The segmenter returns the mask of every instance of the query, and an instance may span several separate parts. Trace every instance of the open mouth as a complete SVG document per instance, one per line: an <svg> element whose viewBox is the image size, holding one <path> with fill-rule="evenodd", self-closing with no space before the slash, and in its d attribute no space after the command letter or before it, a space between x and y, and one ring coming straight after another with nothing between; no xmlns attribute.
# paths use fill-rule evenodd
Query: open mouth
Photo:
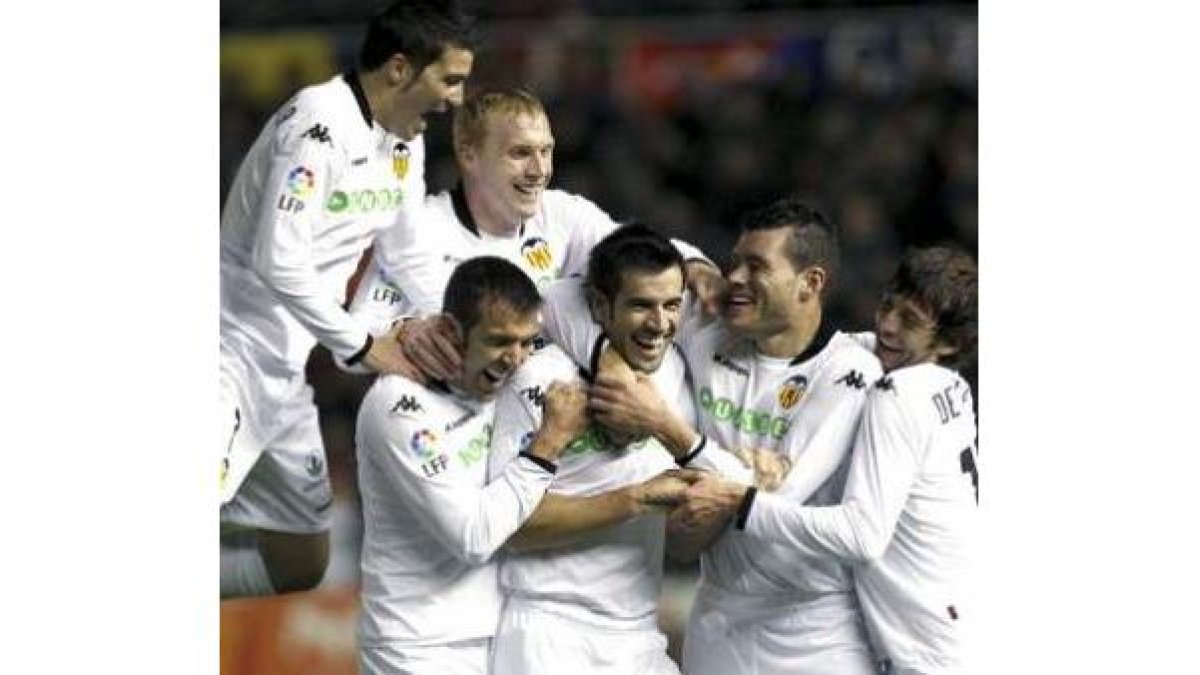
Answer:
<svg viewBox="0 0 1200 675"><path fill-rule="evenodd" d="M754 304L754 297L750 292L742 290L734 290L729 292L726 298L725 304L730 309L748 308Z"/></svg>
<svg viewBox="0 0 1200 675"><path fill-rule="evenodd" d="M632 340L639 348L645 352L655 353L661 350L665 347L667 339L665 335L650 336L646 335L633 335Z"/></svg>
<svg viewBox="0 0 1200 675"><path fill-rule="evenodd" d="M518 184L513 185L514 190L519 194L531 200L536 199L540 194L543 187L541 183L524 185Z"/></svg>
<svg viewBox="0 0 1200 675"><path fill-rule="evenodd" d="M502 366L494 365L482 371L482 374L485 381L491 385L499 385L506 378L509 373L507 369Z"/></svg>

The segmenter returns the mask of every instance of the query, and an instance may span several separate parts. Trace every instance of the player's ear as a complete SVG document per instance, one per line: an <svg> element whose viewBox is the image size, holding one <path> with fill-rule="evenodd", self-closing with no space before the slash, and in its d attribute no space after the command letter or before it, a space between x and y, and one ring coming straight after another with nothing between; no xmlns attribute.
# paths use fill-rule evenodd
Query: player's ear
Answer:
<svg viewBox="0 0 1200 675"><path fill-rule="evenodd" d="M390 85L398 87L405 87L414 79L417 74L411 63L405 55L401 53L395 53L390 57L385 66L388 82Z"/></svg>
<svg viewBox="0 0 1200 675"><path fill-rule="evenodd" d="M935 337L933 344L933 352L938 363L943 363L951 356L957 354L960 350L958 345L950 341Z"/></svg>
<svg viewBox="0 0 1200 675"><path fill-rule="evenodd" d="M827 274L824 268L816 265L805 268L800 274L799 287L799 297L801 301L807 301L813 297L820 297L825 287L827 280Z"/></svg>
<svg viewBox="0 0 1200 675"><path fill-rule="evenodd" d="M593 320L599 323L605 317L609 315L609 302L606 296L589 284L584 287L590 313Z"/></svg>

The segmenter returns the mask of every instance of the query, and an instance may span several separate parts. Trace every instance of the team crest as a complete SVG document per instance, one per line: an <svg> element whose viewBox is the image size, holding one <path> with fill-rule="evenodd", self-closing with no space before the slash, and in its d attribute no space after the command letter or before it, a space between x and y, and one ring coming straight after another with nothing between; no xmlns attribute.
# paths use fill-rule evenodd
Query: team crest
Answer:
<svg viewBox="0 0 1200 675"><path fill-rule="evenodd" d="M550 270L553 261L551 251L547 241L540 237L530 237L524 241L521 248L521 252L526 262L536 269L543 271Z"/></svg>
<svg viewBox="0 0 1200 675"><path fill-rule="evenodd" d="M397 142L394 147L392 160L394 173L399 180L404 180L408 171L410 152L406 144Z"/></svg>
<svg viewBox="0 0 1200 675"><path fill-rule="evenodd" d="M430 457L435 453L438 440L437 435L431 430L423 429L414 433L411 439L410 447L424 457Z"/></svg>
<svg viewBox="0 0 1200 675"><path fill-rule="evenodd" d="M796 405L802 398L807 388L808 381L806 377L802 375L795 375L784 382L778 392L777 397L780 406L785 410L790 409Z"/></svg>

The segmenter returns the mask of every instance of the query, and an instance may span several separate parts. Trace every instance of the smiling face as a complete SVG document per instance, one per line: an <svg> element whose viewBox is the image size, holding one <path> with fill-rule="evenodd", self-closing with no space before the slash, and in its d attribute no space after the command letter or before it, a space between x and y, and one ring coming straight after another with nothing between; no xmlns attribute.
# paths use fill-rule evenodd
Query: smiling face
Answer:
<svg viewBox="0 0 1200 675"><path fill-rule="evenodd" d="M513 371L527 359L533 348L534 340L540 329L538 311L518 312L508 303L502 300L484 300L478 321L468 332L460 386L469 393L484 399L492 397Z"/></svg>
<svg viewBox="0 0 1200 675"><path fill-rule="evenodd" d="M875 352L885 372L907 366L930 362L935 363L940 359L954 353L955 349L942 343L936 337L937 325L929 312L912 299L902 295L886 293L876 312L876 330L877 338Z"/></svg>
<svg viewBox="0 0 1200 675"><path fill-rule="evenodd" d="M486 115L483 139L478 146L465 145L459 152L465 188L472 205L473 214L481 228L494 234L504 234L514 232L522 221L535 215L552 174L554 141L547 117L542 113L491 111Z"/></svg>
<svg viewBox="0 0 1200 675"><path fill-rule="evenodd" d="M592 293L592 311L614 348L634 370L652 374L660 366L672 342L679 322L684 284L682 272L675 265L658 272L631 270L622 273L620 287L614 298L609 299L599 292Z"/></svg>
<svg viewBox="0 0 1200 675"><path fill-rule="evenodd" d="M473 51L448 45L438 59L430 63L418 73L414 73L411 64L401 55L396 55L389 66L392 70L390 78L395 85L389 97L389 104L385 110L375 112L379 123L390 132L406 140L411 140L427 128L424 116L432 112L446 112L452 106L462 105L465 83L471 72L473 61Z"/></svg>
<svg viewBox="0 0 1200 675"><path fill-rule="evenodd" d="M797 271L787 256L790 232L788 227L747 231L739 239L733 253L732 265L726 276L728 285L722 313L729 328L738 334L754 337L768 336L786 329L789 324L789 318L797 315L806 284L802 271Z"/></svg>

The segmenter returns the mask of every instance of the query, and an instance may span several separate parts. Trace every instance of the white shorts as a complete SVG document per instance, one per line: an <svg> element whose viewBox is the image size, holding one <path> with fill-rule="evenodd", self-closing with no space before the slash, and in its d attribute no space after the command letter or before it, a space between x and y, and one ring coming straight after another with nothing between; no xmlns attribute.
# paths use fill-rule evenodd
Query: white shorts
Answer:
<svg viewBox="0 0 1200 675"><path fill-rule="evenodd" d="M384 642L360 647L359 662L361 675L488 675L492 639L485 637L440 645L420 646L400 646Z"/></svg>
<svg viewBox="0 0 1200 675"><path fill-rule="evenodd" d="M694 604L686 631L682 656L684 673L688 675L790 675L796 673L811 675L871 675L878 672L853 594L833 594L808 601L746 611L731 610L727 604L718 605L702 586Z"/></svg>
<svg viewBox="0 0 1200 675"><path fill-rule="evenodd" d="M492 667L493 675L568 675L573 673L593 675L679 675L679 668L667 655L667 638L655 628L635 630L610 630L590 625L524 604L508 602L505 606L495 640Z"/></svg>
<svg viewBox="0 0 1200 675"><path fill-rule="evenodd" d="M221 403L227 434L222 440L221 501L221 527L233 525L300 534L310 534L328 531L332 515L332 493L316 409L312 402L312 390L303 380L303 373L291 379L268 378L241 359L230 357L223 350L221 368Z"/></svg>

